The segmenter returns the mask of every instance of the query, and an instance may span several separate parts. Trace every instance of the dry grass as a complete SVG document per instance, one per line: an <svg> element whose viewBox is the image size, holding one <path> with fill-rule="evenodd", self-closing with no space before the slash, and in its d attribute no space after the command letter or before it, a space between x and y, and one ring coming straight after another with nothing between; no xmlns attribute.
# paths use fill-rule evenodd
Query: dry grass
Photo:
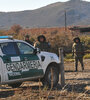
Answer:
<svg viewBox="0 0 90 100"><path fill-rule="evenodd" d="M90 90L90 86L86 86L85 90L86 88L86 90Z"/></svg>

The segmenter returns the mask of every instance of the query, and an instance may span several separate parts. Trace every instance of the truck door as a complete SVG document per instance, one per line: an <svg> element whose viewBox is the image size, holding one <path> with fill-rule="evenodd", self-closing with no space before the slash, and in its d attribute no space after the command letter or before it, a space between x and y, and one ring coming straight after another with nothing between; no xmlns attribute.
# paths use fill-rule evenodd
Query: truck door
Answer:
<svg viewBox="0 0 90 100"><path fill-rule="evenodd" d="M3 62L4 63L2 67L3 67L4 71L3 76L4 74L4 81L13 80L14 79L18 79L22 77L21 72L21 70L17 67L19 62L21 61L19 55L18 56L18 51L16 50L15 43L13 42L9 42L7 43L2 43L1 45L1 49L4 55L2 56Z"/></svg>
<svg viewBox="0 0 90 100"><path fill-rule="evenodd" d="M41 76L44 74L43 71L42 67L40 63L39 56L38 58L37 54L34 54L34 48L27 44L22 42L18 42L16 43L19 51L20 55L19 54L21 61L21 66L22 64L21 70L22 78L32 77L36 77Z"/></svg>

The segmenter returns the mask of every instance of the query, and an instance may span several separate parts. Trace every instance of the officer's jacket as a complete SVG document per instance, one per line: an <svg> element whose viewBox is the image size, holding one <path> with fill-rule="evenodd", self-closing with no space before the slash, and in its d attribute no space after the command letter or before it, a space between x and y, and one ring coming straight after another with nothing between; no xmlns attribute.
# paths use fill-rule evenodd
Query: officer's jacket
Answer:
<svg viewBox="0 0 90 100"><path fill-rule="evenodd" d="M40 43L36 43L35 47L40 49L41 51L45 51L49 52L51 47L49 43L47 42L38 42Z"/></svg>
<svg viewBox="0 0 90 100"><path fill-rule="evenodd" d="M85 56L84 55L84 45L80 42L78 43L74 43L72 47L72 51L74 56L81 57Z"/></svg>

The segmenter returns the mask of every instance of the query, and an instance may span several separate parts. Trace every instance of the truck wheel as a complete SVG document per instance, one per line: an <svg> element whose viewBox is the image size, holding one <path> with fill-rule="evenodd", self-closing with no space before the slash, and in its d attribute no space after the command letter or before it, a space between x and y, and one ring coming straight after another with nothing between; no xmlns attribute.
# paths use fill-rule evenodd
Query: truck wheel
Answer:
<svg viewBox="0 0 90 100"><path fill-rule="evenodd" d="M21 87L19 86L23 83L15 83L11 84L7 84L13 88Z"/></svg>
<svg viewBox="0 0 90 100"><path fill-rule="evenodd" d="M46 71L44 78L42 80L43 85L50 87L51 87L51 83L52 85L51 81L53 81L53 88L54 87L56 87L58 83L59 79L59 73L58 68L54 65L53 64L49 66ZM52 72L51 74L51 70L52 68ZM53 76L53 80L52 79ZM53 74L52 75L52 73L53 73Z"/></svg>

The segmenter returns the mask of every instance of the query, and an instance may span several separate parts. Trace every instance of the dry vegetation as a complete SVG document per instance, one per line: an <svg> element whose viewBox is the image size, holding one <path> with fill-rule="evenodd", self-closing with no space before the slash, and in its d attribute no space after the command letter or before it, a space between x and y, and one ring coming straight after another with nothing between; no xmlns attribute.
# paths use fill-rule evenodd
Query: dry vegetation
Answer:
<svg viewBox="0 0 90 100"><path fill-rule="evenodd" d="M47 42L48 40L51 44L52 48L51 52L54 52L58 54L58 48L60 47L64 47L64 50L67 50L69 53L71 50L71 49L73 41L72 41L75 36L80 36L82 41L86 43L84 44L89 47L86 48L89 49L90 47L90 36L87 36L87 37L83 35L82 37L79 32L73 32L69 30L69 29L68 27L66 32L65 33L65 28L61 27L63 28L58 27L52 28L34 28L30 29L28 28L24 28L19 25L14 25L8 30L1 30L0 33L2 35L11 35L15 37L13 38L20 39L24 40L26 34L30 35L31 42L32 40L33 42L37 41L37 37L41 34L45 35L47 39Z"/></svg>

